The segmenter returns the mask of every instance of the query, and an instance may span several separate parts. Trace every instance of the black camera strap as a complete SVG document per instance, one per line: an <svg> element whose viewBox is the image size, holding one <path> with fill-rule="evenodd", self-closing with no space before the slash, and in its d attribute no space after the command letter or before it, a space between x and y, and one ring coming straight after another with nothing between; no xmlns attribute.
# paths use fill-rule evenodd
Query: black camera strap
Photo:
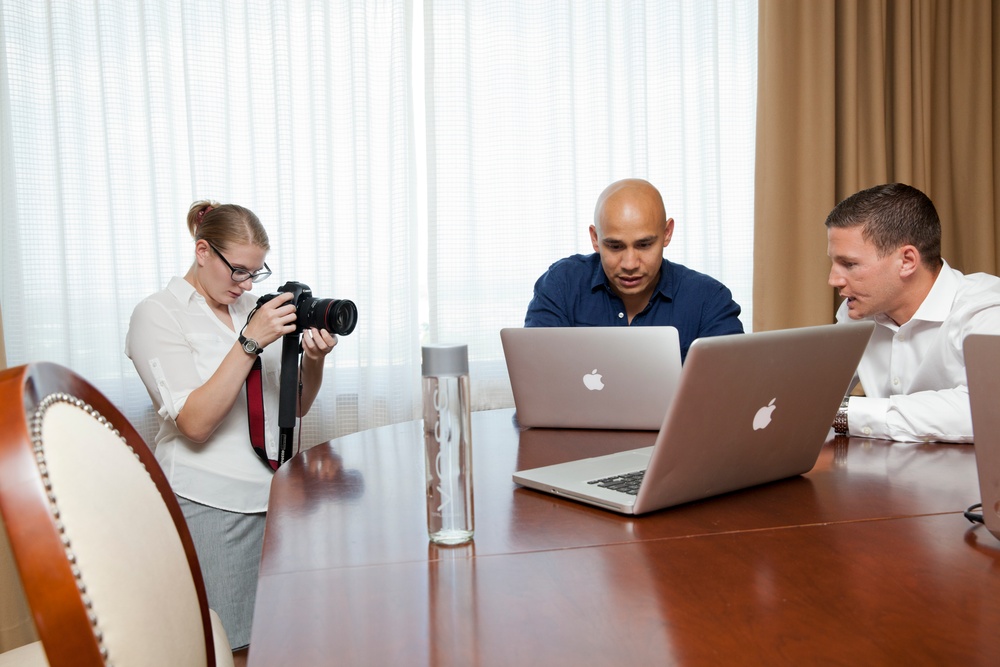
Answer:
<svg viewBox="0 0 1000 667"><path fill-rule="evenodd" d="M263 399L260 358L256 360L247 380L246 386L251 446L264 463L274 470L291 458L295 453L294 437L295 425L302 389L300 359L302 351L300 336L302 331L310 326L325 327L335 334L346 335L352 332L357 322L357 308L351 300L313 299L311 290L300 282L288 281L277 292L261 296L247 317L247 321L240 332L241 337L251 318L262 305L283 292L294 294L292 302L296 309L296 332L282 336L282 348L278 413L279 434L276 460L268 458L264 438ZM317 313L321 316L321 322L314 321Z"/></svg>
<svg viewBox="0 0 1000 667"><path fill-rule="evenodd" d="M280 462L268 458L265 441L264 408L262 380L261 374L262 368L262 361L258 355L246 380L247 411L251 446L258 457L273 470L277 470Z"/></svg>
<svg viewBox="0 0 1000 667"><path fill-rule="evenodd" d="M295 333L282 336L282 359L280 375L279 408L278 420L279 426L278 459L270 459L267 454L265 437L263 392L261 372L262 364L260 355L256 358L246 381L247 408L251 446L258 457L272 470L276 470L293 455L293 437L298 399L298 391L302 390L298 383L299 372L297 361L301 351L299 335ZM275 295L263 295L247 316L247 320L240 332L241 337L247 325L260 306Z"/></svg>
<svg viewBox="0 0 1000 667"><path fill-rule="evenodd" d="M278 416L279 432L277 464L280 466L290 459L294 452L293 438L294 434L297 408L301 388L299 363L301 352L300 337L298 333L282 335L282 361L280 375L279 412Z"/></svg>

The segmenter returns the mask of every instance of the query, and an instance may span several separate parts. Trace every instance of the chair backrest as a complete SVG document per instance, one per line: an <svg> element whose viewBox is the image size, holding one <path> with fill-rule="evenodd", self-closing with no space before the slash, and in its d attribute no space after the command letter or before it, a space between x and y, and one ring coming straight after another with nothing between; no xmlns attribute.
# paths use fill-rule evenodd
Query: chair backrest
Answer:
<svg viewBox="0 0 1000 667"><path fill-rule="evenodd" d="M0 509L38 634L51 666L128 665L215 666L212 623L196 554L180 509L155 458L131 424L99 391L69 370L53 364L41 363L0 371Z"/></svg>

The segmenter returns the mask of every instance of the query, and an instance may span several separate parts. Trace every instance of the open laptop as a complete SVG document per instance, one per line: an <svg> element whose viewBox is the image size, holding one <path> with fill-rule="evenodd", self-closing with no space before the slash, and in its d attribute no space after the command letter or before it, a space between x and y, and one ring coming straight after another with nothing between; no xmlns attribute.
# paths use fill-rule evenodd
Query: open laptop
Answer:
<svg viewBox="0 0 1000 667"><path fill-rule="evenodd" d="M690 347L679 386L652 447L516 472L512 478L519 484L626 514L640 514L808 472L814 466L875 325L869 321L698 339ZM619 489L623 475L646 471L636 489L630 493Z"/></svg>
<svg viewBox="0 0 1000 667"><path fill-rule="evenodd" d="M983 522L992 535L1000 539L1000 409L1000 335L970 334L964 339L964 354L973 426L974 445L982 506Z"/></svg>
<svg viewBox="0 0 1000 667"><path fill-rule="evenodd" d="M661 426L666 409L672 399L681 374L681 363L678 331L673 327L557 327L553 328L504 328L500 333L518 421L521 426L534 427L656 430Z"/></svg>

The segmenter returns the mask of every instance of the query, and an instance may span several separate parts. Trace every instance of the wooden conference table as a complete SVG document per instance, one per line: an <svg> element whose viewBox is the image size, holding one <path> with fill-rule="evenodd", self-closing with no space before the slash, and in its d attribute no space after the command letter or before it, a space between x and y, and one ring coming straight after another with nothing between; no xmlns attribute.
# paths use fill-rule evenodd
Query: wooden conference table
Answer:
<svg viewBox="0 0 1000 667"><path fill-rule="evenodd" d="M258 667L330 665L620 665L810 664L995 665L1000 654L1000 541L966 521L961 511L979 499L974 450L969 446L903 444L841 437L827 443L815 468L807 475L635 518L626 517L518 487L510 480L513 470L651 444L655 433L518 430L509 409L473 415L476 536L471 545L438 548L427 540L423 494L423 447L420 421L384 427L334 440L297 455L277 472L273 481L251 642L250 665Z"/></svg>

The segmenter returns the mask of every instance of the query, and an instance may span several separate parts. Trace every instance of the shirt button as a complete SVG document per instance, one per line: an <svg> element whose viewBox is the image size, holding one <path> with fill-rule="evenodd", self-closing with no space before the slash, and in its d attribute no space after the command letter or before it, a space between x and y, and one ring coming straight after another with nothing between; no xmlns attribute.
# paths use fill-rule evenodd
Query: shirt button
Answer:
<svg viewBox="0 0 1000 667"><path fill-rule="evenodd" d="M892 384L895 386L899 386L900 385L900 381L898 377L894 377L892 380Z"/></svg>
<svg viewBox="0 0 1000 667"><path fill-rule="evenodd" d="M869 427L864 427L862 430L863 434L867 436L867 435L871 435L872 431L873 430Z"/></svg>
<svg viewBox="0 0 1000 667"><path fill-rule="evenodd" d="M621 319L625 317L624 313L620 312L618 315L619 319Z"/></svg>

